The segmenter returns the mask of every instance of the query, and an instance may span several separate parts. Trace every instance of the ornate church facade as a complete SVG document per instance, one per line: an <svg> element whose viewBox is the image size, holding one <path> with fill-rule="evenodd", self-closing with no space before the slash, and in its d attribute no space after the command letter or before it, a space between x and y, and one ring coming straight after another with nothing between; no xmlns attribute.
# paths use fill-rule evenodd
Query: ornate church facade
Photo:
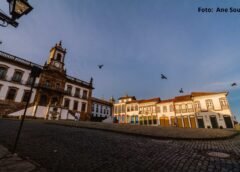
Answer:
<svg viewBox="0 0 240 172"><path fill-rule="evenodd" d="M39 65L13 55L0 51L0 106L1 110L0 115L10 116L14 116L14 117L23 115L25 105L30 92L30 86L34 79L30 75L32 67L36 66L42 69L40 76L36 78L26 115L33 118L54 119L89 120L91 115L91 101L93 86L92 77L89 82L83 81L74 77L67 75L65 67L65 63L66 49L63 48L61 42L58 42L50 51L49 57L43 66Z"/></svg>

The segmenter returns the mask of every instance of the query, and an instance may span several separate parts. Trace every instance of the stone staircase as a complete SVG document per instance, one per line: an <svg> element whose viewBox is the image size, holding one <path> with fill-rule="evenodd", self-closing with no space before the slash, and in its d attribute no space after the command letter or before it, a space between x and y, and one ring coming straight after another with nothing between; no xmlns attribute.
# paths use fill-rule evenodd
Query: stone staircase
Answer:
<svg viewBox="0 0 240 172"><path fill-rule="evenodd" d="M25 104L23 103L19 103L10 101L6 101L6 100L4 101L0 101L0 116L4 117L11 113L16 112L25 108ZM33 105L34 104L29 104L29 107Z"/></svg>
<svg viewBox="0 0 240 172"><path fill-rule="evenodd" d="M79 120L79 116L78 118L72 110L70 110L67 112L75 118L75 120Z"/></svg>

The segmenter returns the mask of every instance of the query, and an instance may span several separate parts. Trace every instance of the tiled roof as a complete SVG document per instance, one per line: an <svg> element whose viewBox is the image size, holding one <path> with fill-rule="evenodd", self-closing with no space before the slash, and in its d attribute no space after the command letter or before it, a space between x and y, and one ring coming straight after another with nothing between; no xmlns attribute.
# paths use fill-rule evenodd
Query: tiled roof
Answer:
<svg viewBox="0 0 240 172"><path fill-rule="evenodd" d="M178 96L174 98L174 102L188 101L192 100L191 97L193 96L189 95L184 95L182 96Z"/></svg>
<svg viewBox="0 0 240 172"><path fill-rule="evenodd" d="M138 100L139 104L140 103L155 102L160 102L161 101L159 97L157 98L146 99Z"/></svg>
<svg viewBox="0 0 240 172"><path fill-rule="evenodd" d="M110 105L111 107L112 103L106 100L101 99L93 97L91 97L92 102L95 102L103 104Z"/></svg>
<svg viewBox="0 0 240 172"><path fill-rule="evenodd" d="M175 100L173 99L167 99L165 100L161 100L158 104L164 103L173 102Z"/></svg>
<svg viewBox="0 0 240 172"><path fill-rule="evenodd" d="M137 100L134 100L126 102L126 104L136 103L140 102Z"/></svg>
<svg viewBox="0 0 240 172"><path fill-rule="evenodd" d="M136 100L135 96L127 96L129 95L118 98L118 100L131 98L131 99Z"/></svg>
<svg viewBox="0 0 240 172"><path fill-rule="evenodd" d="M192 92L192 93L187 95L177 96L172 99L161 100L159 97L155 98L145 99L140 100L136 100L135 96L128 96L120 97L119 100L122 99L131 98L134 100L126 102L126 104L137 103L142 103L155 102L159 104L163 103L174 102L191 101L192 99L192 97L201 96L212 95L222 93L228 94L228 92Z"/></svg>
<svg viewBox="0 0 240 172"><path fill-rule="evenodd" d="M195 97L196 96L201 96L212 95L222 93L226 93L227 95L227 92L192 92L191 95Z"/></svg>

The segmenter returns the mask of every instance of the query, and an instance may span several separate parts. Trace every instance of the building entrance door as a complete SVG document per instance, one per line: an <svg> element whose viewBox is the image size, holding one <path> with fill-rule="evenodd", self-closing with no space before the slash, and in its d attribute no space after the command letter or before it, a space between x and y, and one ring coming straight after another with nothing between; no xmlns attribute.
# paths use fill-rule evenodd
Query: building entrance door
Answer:
<svg viewBox="0 0 240 172"><path fill-rule="evenodd" d="M194 116L190 116L191 129L192 128L196 128L195 116L194 118Z"/></svg>
<svg viewBox="0 0 240 172"><path fill-rule="evenodd" d="M182 128L183 128L182 117L177 117L177 127Z"/></svg>
<svg viewBox="0 0 240 172"><path fill-rule="evenodd" d="M226 125L226 128L233 128L232 122L230 117L228 116L224 116L224 120Z"/></svg>
<svg viewBox="0 0 240 172"><path fill-rule="evenodd" d="M163 127L169 126L169 121L168 117L160 117L160 126L165 126Z"/></svg>
<svg viewBox="0 0 240 172"><path fill-rule="evenodd" d="M197 119L198 123L198 128L205 128L204 122L203 118L199 118Z"/></svg>
<svg viewBox="0 0 240 172"><path fill-rule="evenodd" d="M217 121L216 116L210 116L210 120L211 122L212 128L218 128L218 124Z"/></svg>
<svg viewBox="0 0 240 172"><path fill-rule="evenodd" d="M184 126L184 128L190 128L188 117L187 116L183 118Z"/></svg>

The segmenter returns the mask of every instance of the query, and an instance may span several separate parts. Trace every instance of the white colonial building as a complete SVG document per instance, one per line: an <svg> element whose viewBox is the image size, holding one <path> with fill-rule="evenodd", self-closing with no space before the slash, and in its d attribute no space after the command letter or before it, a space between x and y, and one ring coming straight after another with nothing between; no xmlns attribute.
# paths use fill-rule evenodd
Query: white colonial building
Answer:
<svg viewBox="0 0 240 172"><path fill-rule="evenodd" d="M114 115L118 120L119 123L128 123L144 125L174 126L188 128L233 128L233 118L227 99L227 92L193 92L189 95L179 96L166 100L162 100L159 98L155 98L143 100L138 100L133 96L125 96L119 98L119 102L114 104Z"/></svg>
<svg viewBox="0 0 240 172"><path fill-rule="evenodd" d="M92 103L91 101L92 107L92 114L91 119L94 120L107 118L112 116L113 103L110 99L110 101L106 101L106 100L93 97L92 98Z"/></svg>
<svg viewBox="0 0 240 172"><path fill-rule="evenodd" d="M28 117L48 119L74 119L89 120L91 115L91 99L93 87L92 84L92 78L89 83L67 75L64 60L65 62L66 49L62 48L61 41L50 50L50 54L44 66L39 65L7 53L0 51L0 99L1 115L10 116L19 116L23 115L25 105L30 92L30 86L34 79L30 75L32 67L37 66L43 70L40 75L35 81L32 95L30 100L30 104L26 114Z"/></svg>

